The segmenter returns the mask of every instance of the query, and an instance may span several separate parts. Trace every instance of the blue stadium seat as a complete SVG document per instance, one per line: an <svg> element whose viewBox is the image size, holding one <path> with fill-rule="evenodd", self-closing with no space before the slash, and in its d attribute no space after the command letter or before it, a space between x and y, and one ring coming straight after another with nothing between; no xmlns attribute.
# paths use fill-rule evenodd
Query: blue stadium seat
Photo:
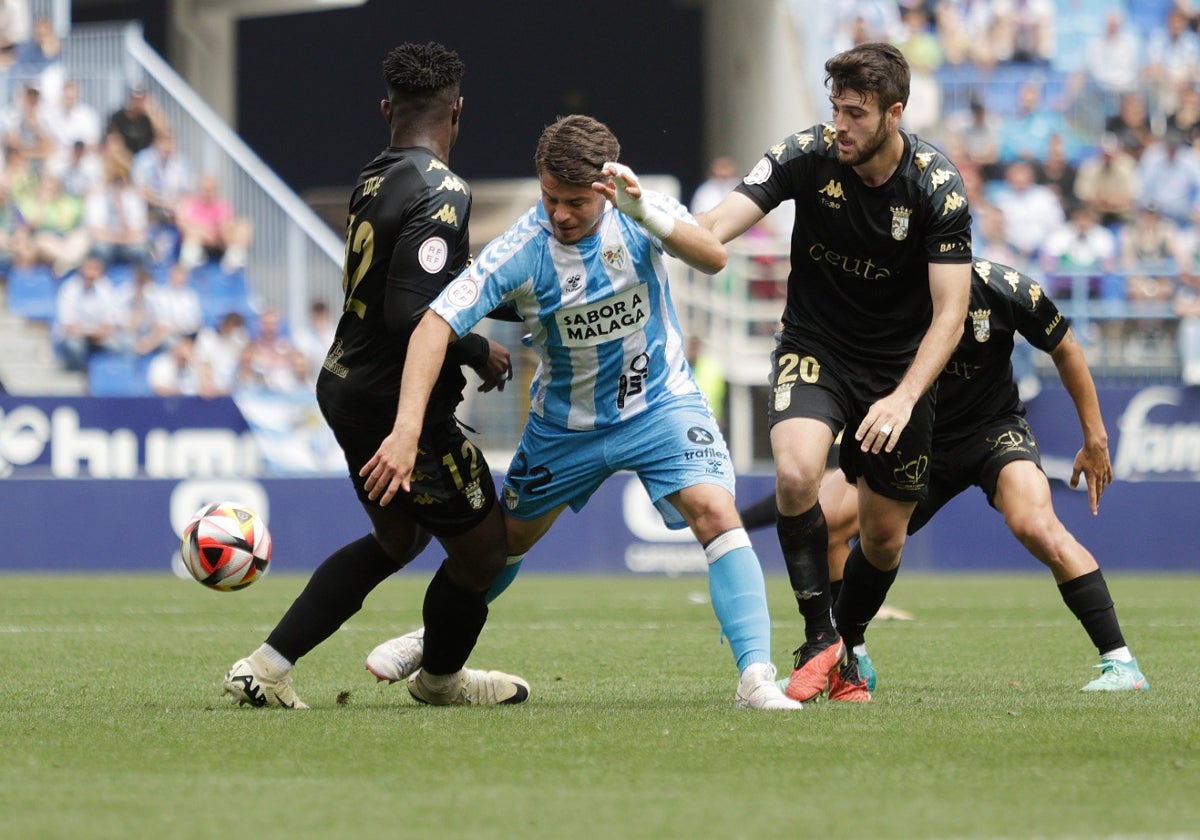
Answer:
<svg viewBox="0 0 1200 840"><path fill-rule="evenodd" d="M253 319L255 314L245 274L241 271L226 273L215 263L196 268L193 278L200 296L204 323L208 326L215 327L224 315L230 312L238 312L249 321Z"/></svg>
<svg viewBox="0 0 1200 840"><path fill-rule="evenodd" d="M87 376L89 394L93 396L142 396L151 394L146 375L146 363L134 353L124 353L102 352L96 354L89 360Z"/></svg>
<svg viewBox="0 0 1200 840"><path fill-rule="evenodd" d="M10 311L27 319L42 321L51 321L55 313L55 302L58 284L49 266L38 265L30 267L14 267L9 271L7 279L7 306Z"/></svg>

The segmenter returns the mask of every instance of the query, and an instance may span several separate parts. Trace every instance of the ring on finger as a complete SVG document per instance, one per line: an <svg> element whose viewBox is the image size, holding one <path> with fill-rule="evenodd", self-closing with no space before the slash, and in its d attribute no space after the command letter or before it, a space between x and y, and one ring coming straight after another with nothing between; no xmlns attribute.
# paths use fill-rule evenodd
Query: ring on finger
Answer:
<svg viewBox="0 0 1200 840"><path fill-rule="evenodd" d="M880 432L885 435L889 435L893 432L893 427L886 424L880 427Z"/></svg>

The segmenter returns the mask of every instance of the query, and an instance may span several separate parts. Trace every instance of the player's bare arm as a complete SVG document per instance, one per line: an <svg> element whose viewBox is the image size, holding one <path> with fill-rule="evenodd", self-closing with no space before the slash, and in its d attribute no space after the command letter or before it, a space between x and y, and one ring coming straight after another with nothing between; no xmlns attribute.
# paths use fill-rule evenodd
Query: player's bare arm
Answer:
<svg viewBox="0 0 1200 840"><path fill-rule="evenodd" d="M971 267L969 263L956 264L929 264L929 279L933 310L931 323L919 345L913 361L895 390L871 406L855 434L863 452L892 451L909 420L914 405L935 381L949 359L961 336L969 302Z"/></svg>
<svg viewBox="0 0 1200 840"><path fill-rule="evenodd" d="M727 243L739 236L755 224L762 220L766 215L753 200L738 192L732 192L717 206L709 211L697 215L696 219L700 226L712 232L721 243Z"/></svg>
<svg viewBox="0 0 1200 840"><path fill-rule="evenodd" d="M377 451L360 471L369 498L386 507L400 490L410 492L411 473L417 456L418 441L428 401L445 359L447 345L458 338L447 322L433 311L427 311L412 333L404 368L396 417L392 432L383 440Z"/></svg>
<svg viewBox="0 0 1200 840"><path fill-rule="evenodd" d="M708 230L675 218L643 201L642 189L636 174L629 167L619 163L609 162L600 170L609 180L592 183L593 189L602 195L619 210L637 221L651 233L658 237L667 251L697 270L712 274L724 268L727 260L727 252L723 244Z"/></svg>
<svg viewBox="0 0 1200 840"><path fill-rule="evenodd" d="M1076 489L1081 474L1085 477L1091 513L1097 515L1100 498L1114 477L1108 447L1108 437L1100 409L1095 385L1083 351L1072 330L1068 330L1063 339L1051 353L1061 381L1073 400L1083 433L1083 445L1075 456L1070 486Z"/></svg>

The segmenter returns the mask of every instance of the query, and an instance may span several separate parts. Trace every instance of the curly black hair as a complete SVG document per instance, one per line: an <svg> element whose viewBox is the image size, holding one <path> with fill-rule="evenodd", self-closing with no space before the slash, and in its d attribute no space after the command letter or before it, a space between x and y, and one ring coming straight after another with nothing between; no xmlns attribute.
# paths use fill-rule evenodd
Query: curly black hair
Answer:
<svg viewBox="0 0 1200 840"><path fill-rule="evenodd" d="M456 92L466 68L457 53L436 42L422 44L405 43L392 49L386 56L383 63L383 75L390 98L398 94L413 97L429 97L452 88Z"/></svg>

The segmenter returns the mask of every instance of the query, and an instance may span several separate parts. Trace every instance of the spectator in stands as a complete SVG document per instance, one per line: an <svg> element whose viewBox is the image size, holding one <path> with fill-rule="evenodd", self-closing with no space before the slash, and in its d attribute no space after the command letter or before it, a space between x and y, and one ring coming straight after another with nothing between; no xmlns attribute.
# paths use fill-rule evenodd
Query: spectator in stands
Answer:
<svg viewBox="0 0 1200 840"><path fill-rule="evenodd" d="M160 350L168 334L159 323L157 298L160 288L154 275L144 267L138 267L132 282L116 285L121 300L124 320L123 327L128 344L136 355L145 356Z"/></svg>
<svg viewBox="0 0 1200 840"><path fill-rule="evenodd" d="M950 64L973 64L982 69L992 68L998 61L996 48L997 38L997 23L991 0L938 0L935 13L936 30L943 47L946 61Z"/></svg>
<svg viewBox="0 0 1200 840"><path fill-rule="evenodd" d="M89 361L95 353L103 350L118 351L124 347L122 303L119 295L106 274L104 262L95 254L88 254L77 270L63 280L57 294L54 327L58 352L67 371L85 372Z"/></svg>
<svg viewBox="0 0 1200 840"><path fill-rule="evenodd" d="M21 221L14 242L14 249L23 264L41 263L49 265L57 275L62 276L79 266L89 248L90 238L83 222L83 200L64 192L58 179L48 173L43 175L35 192L31 194L13 196Z"/></svg>
<svg viewBox="0 0 1200 840"><path fill-rule="evenodd" d="M64 82L60 100L56 106L48 106L43 113L43 121L55 140L59 149L68 149L78 142L82 142L93 152L99 148L102 135L100 117L95 108L81 99L79 84L75 79L69 79Z"/></svg>
<svg viewBox="0 0 1200 840"><path fill-rule="evenodd" d="M191 335L179 335L170 339L165 349L154 356L147 367L147 382L152 392L159 396L183 396L210 395L203 393L204 379L196 359L195 342Z"/></svg>
<svg viewBox="0 0 1200 840"><path fill-rule="evenodd" d="M1173 301L1173 310L1179 319L1177 331L1177 344L1182 370L1182 382L1189 386L1200 386L1200 258L1200 236L1196 235L1200 228L1194 227L1190 231L1183 251L1184 255L1180 280Z"/></svg>
<svg viewBox="0 0 1200 840"><path fill-rule="evenodd" d="M1100 223L1115 231L1132 218L1138 192L1137 162L1133 156L1123 148L1115 135L1105 134L1096 153L1084 160L1080 165L1074 182L1074 198L1092 206L1097 213Z"/></svg>
<svg viewBox="0 0 1200 840"><path fill-rule="evenodd" d="M177 207L180 200L192 187L192 171L188 160L178 149L171 129L164 129L156 135L153 145L133 156L131 167L132 182L140 191L147 205L152 225L174 227Z"/></svg>
<svg viewBox="0 0 1200 840"><path fill-rule="evenodd" d="M129 183L127 173L110 173L103 188L92 192L86 199L85 220L93 247L108 264L140 265L148 262L149 252L146 203L137 189Z"/></svg>
<svg viewBox="0 0 1200 840"><path fill-rule="evenodd" d="M19 217L11 198L9 186L5 179L0 178L0 276L5 275L10 267L14 262L13 246L19 222Z"/></svg>
<svg viewBox="0 0 1200 840"><path fill-rule="evenodd" d="M1117 113L1105 121L1105 132L1115 136L1123 149L1136 160L1140 158L1145 149L1154 140L1144 96L1137 92L1128 92L1120 96Z"/></svg>
<svg viewBox="0 0 1200 840"><path fill-rule="evenodd" d="M827 8L829 14L836 16L836 26L833 41L829 46L832 52L838 52L860 43L883 41L894 41L902 36L903 30L896 0L841 0L841 2Z"/></svg>
<svg viewBox="0 0 1200 840"><path fill-rule="evenodd" d="M28 0L0 0L0 101L7 101L9 97L8 80L16 59L17 47L31 37L31 18Z"/></svg>
<svg viewBox="0 0 1200 840"><path fill-rule="evenodd" d="M314 384L307 379L306 359L295 345L282 331L282 318L277 310L265 309L259 317L258 334L251 339L242 356L238 380L239 388L263 390L290 394Z"/></svg>
<svg viewBox="0 0 1200 840"><path fill-rule="evenodd" d="M191 282L190 272L178 263L169 270L166 284L156 287L150 299L150 309L155 323L147 344L154 343L144 353L156 348L179 336L196 336L202 327L203 318L200 297ZM153 277L143 269L140 273Z"/></svg>
<svg viewBox="0 0 1200 840"><path fill-rule="evenodd" d="M1098 94L1100 98L1100 107L1105 118L1116 113L1120 99L1123 95L1136 92L1140 82L1141 54L1141 44L1135 32L1126 25L1123 10L1111 9L1106 16L1104 31L1092 38L1086 43L1086 74L1088 83L1083 86L1084 96L1075 101L1085 105L1090 94Z"/></svg>
<svg viewBox="0 0 1200 840"><path fill-rule="evenodd" d="M1003 119L1000 136L1000 160L1005 163L1020 159L1035 161L1045 159L1048 153L1051 138L1056 134L1062 138L1068 155L1075 154L1069 126L1061 113L1048 107L1044 101L1044 84L1040 79L1034 78L1022 83L1018 92L1017 112Z"/></svg>
<svg viewBox="0 0 1200 840"><path fill-rule="evenodd" d="M4 109L2 115L4 142L7 147L21 149L27 156L35 171L40 172L46 159L56 150L55 141L42 117L41 94L37 88L31 85L26 85L14 103Z"/></svg>
<svg viewBox="0 0 1200 840"><path fill-rule="evenodd" d="M41 15L34 22L30 38L18 45L12 72L14 76L26 79L42 92L44 103L50 107L57 107L61 99L64 80L61 43L50 18Z"/></svg>
<svg viewBox="0 0 1200 840"><path fill-rule="evenodd" d="M109 174L116 173L131 174L132 156L123 138L119 132L110 127L106 130L101 142L100 155L106 178Z"/></svg>
<svg viewBox="0 0 1200 840"><path fill-rule="evenodd" d="M689 209L694 214L705 212L720 203L733 189L740 182L742 171L732 156L719 154L710 161L705 181L700 184L693 194Z"/></svg>
<svg viewBox="0 0 1200 840"><path fill-rule="evenodd" d="M102 187L104 180L104 172L103 165L98 153L81 140L77 140L66 150L55 154L46 164L46 172L59 179L65 193L86 200L87 195Z"/></svg>
<svg viewBox="0 0 1200 840"><path fill-rule="evenodd" d="M21 148L4 144L4 154L0 160L0 166L3 170L2 177L8 185L14 201L21 197L26 197L37 192L40 182L41 173L32 166L28 156Z"/></svg>
<svg viewBox="0 0 1200 840"><path fill-rule="evenodd" d="M1147 60L1141 71L1142 80L1152 87L1155 105L1160 113L1169 113L1175 109L1180 91L1200 77L1200 36L1189 27L1187 15L1177 6L1168 12L1164 25L1152 32L1147 42L1145 54Z"/></svg>
<svg viewBox="0 0 1200 840"><path fill-rule="evenodd" d="M1048 232L1061 227L1064 221L1063 207L1053 190L1036 183L1033 165L1029 161L1019 160L1009 164L1006 170L1004 187L997 193L994 203L1004 216L1005 224L1005 239L1019 255L1019 260L1009 264L1026 265L1040 256L1044 240Z"/></svg>
<svg viewBox="0 0 1200 840"><path fill-rule="evenodd" d="M140 87L129 88L124 104L110 115L106 130L115 130L120 136L130 156L150 146L160 126L161 121L145 90Z"/></svg>
<svg viewBox="0 0 1200 840"><path fill-rule="evenodd" d="M310 303L308 322L293 330L293 342L306 360L310 381L315 382L333 342L337 326L331 315L328 305L323 300L315 300Z"/></svg>
<svg viewBox="0 0 1200 840"><path fill-rule="evenodd" d="M973 93L967 109L952 112L946 118L944 125L949 140L957 143L964 157L950 156L961 167L965 159L979 166L983 177L988 181L1003 179L1003 168L1000 164L1001 119L987 108L978 93Z"/></svg>
<svg viewBox="0 0 1200 840"><path fill-rule="evenodd" d="M941 88L936 75L944 60L941 44L932 28L930 19L923 8L906 6L901 11L901 32L894 37L894 42L908 61L910 69L910 87L909 106L904 110L903 120L905 129L921 134L929 134L939 126L942 116L942 99Z"/></svg>
<svg viewBox="0 0 1200 840"><path fill-rule="evenodd" d="M222 270L230 273L245 267L248 247L252 237L252 228L249 220L237 216L233 205L219 194L217 179L211 173L201 177L195 192L183 196L177 205L176 222L181 238L180 261L191 268L206 262L219 260Z"/></svg>
<svg viewBox="0 0 1200 840"><path fill-rule="evenodd" d="M971 203L973 221L972 240L972 251L977 258L996 263L1013 266L1028 263L1028 259L1017 251L1007 240L1004 213L994 205L986 202Z"/></svg>
<svg viewBox="0 0 1200 840"><path fill-rule="evenodd" d="M1065 208L1074 202L1074 186L1078 170L1066 153L1062 137L1056 134L1051 136L1046 157L1035 164L1035 181L1052 189Z"/></svg>
<svg viewBox="0 0 1200 840"><path fill-rule="evenodd" d="M1178 227L1159 213L1154 205L1146 205L1139 210L1132 221L1122 228L1119 237L1120 264L1126 276L1126 291L1128 299L1136 308L1137 304L1170 301L1174 293L1174 277L1178 274L1182 243Z"/></svg>
<svg viewBox="0 0 1200 840"><path fill-rule="evenodd" d="M1180 225L1190 224L1194 207L1200 194L1200 153L1183 143L1183 139L1177 132L1169 132L1159 141L1152 144L1147 148L1138 162L1137 171L1139 185L1138 202L1139 206L1154 205L1162 215Z"/></svg>
<svg viewBox="0 0 1200 840"><path fill-rule="evenodd" d="M1096 212L1085 202L1073 206L1067 220L1048 234L1043 245L1040 261L1050 283L1049 293L1055 298L1064 299L1074 296L1078 298L1081 285L1086 285L1086 298L1115 297L1105 281L1117 266L1117 240L1112 232L1098 223Z"/></svg>
<svg viewBox="0 0 1200 840"><path fill-rule="evenodd" d="M1166 122L1166 131L1171 132L1176 132L1182 137L1185 144L1200 152L1200 87L1194 84L1184 87L1180 92L1179 103L1174 112L1168 115Z"/></svg>
<svg viewBox="0 0 1200 840"><path fill-rule="evenodd" d="M249 342L244 316L237 312L229 312L222 317L216 329L205 327L201 329L196 342L196 358L202 379L201 392L207 395L229 395L236 389L241 359Z"/></svg>
<svg viewBox="0 0 1200 840"><path fill-rule="evenodd" d="M997 43L997 56L1001 61L1024 64L1049 64L1053 56L1056 43L1055 28L1055 8L1052 0L992 0L992 11L996 21L994 32Z"/></svg>

